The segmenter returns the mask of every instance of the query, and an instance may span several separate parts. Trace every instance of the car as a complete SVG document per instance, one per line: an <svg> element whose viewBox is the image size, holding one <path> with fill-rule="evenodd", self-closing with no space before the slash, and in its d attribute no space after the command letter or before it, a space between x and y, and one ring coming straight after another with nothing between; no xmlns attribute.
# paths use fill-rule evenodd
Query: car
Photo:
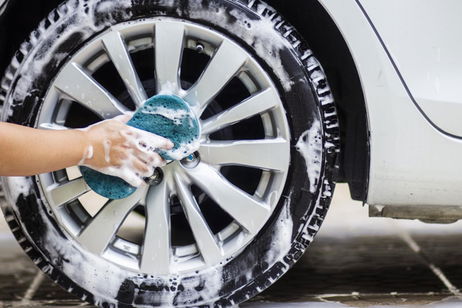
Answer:
<svg viewBox="0 0 462 308"><path fill-rule="evenodd" d="M181 161L174 161L157 171L154 179L124 200L109 200L95 194L86 183L78 167L30 177L2 178L2 185L8 201L2 208L6 219L18 242L39 268L69 292L86 301L102 307L227 307L237 305L267 289L294 265L310 245L325 218L337 183L348 183L352 198L369 206L371 216L421 220L433 223L449 223L462 219L462 77L460 1L371 0L145 0L0 0L0 71L5 71L0 90L3 121L49 130L78 129L138 108L148 99L161 93L190 104L201 127L201 147L197 153Z"/></svg>

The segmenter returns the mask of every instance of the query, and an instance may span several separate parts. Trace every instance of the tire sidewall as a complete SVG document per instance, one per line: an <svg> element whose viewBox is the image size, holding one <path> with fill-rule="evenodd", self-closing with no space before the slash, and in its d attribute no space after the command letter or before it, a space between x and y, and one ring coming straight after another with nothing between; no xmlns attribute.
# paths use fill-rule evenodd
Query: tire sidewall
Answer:
<svg viewBox="0 0 462 308"><path fill-rule="evenodd" d="M272 77L279 89L291 129L291 166L283 195L272 217L254 241L228 263L204 271L166 277L157 277L141 275L120 269L107 261L86 252L67 234L61 230L43 198L34 177L10 179L3 179L10 205L4 209L6 215L11 215L22 232L15 234L39 267L62 286L83 299L102 306L119 305L164 305L185 307L205 305L230 306L242 302L268 287L288 270L302 254L315 234L325 215L330 199L324 192L333 188L328 166L333 166L334 157L324 150L325 130L322 124L318 133L323 141L317 145L322 167L317 179L315 193L310 192L311 183L306 171L306 162L296 149L297 140L317 122L324 123L316 88L311 80L300 53L307 50L302 45L296 45L280 33L287 28L274 28L280 22L283 27L285 22L274 10L258 1L250 8L245 1L221 1L217 0L197 1L121 1L111 7L106 0L87 1L86 8L80 1L70 1L56 9L63 14L56 23L37 31L40 39L22 46L27 50L20 65L17 69L6 97L6 106L3 117L5 121L33 127L40 111L41 104L49 86L63 64L80 48L93 37L108 29L112 25L128 21L159 16L182 19L210 27L231 38L247 49ZM273 27L265 27L263 35L258 33L254 27L259 25L263 16L270 20ZM41 63L42 71L31 78L27 72L35 71L37 62ZM65 59L48 56L58 51L68 55Z"/></svg>

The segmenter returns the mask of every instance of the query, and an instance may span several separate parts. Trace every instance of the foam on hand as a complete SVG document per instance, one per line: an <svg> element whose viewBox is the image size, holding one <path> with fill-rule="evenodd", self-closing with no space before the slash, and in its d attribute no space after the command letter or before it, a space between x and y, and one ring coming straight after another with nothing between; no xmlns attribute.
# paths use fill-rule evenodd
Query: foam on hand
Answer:
<svg viewBox="0 0 462 308"><path fill-rule="evenodd" d="M184 159L198 150L200 145L200 127L199 122L187 103L178 97L169 95L159 95L151 98L147 101L135 113L131 119L127 124L132 127L155 134L170 140L175 146L170 150L163 150L155 148L147 148L148 151L155 151L164 159L168 162ZM80 170L86 182L91 189L102 196L114 200L127 198L137 190L137 188L129 184L121 178L113 175L116 173L111 172L110 175L87 167L81 166Z"/></svg>

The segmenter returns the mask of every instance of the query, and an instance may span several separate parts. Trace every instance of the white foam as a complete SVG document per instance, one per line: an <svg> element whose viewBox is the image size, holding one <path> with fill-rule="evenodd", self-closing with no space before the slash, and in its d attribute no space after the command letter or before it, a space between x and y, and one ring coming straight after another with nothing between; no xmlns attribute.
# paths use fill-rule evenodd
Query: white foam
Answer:
<svg viewBox="0 0 462 308"><path fill-rule="evenodd" d="M16 201L21 194L25 196L29 194L31 187L31 183L29 179L25 177L5 177L4 179L6 182L8 186L8 192L11 198Z"/></svg>
<svg viewBox="0 0 462 308"><path fill-rule="evenodd" d="M62 262L62 271L72 279L77 282L90 292L95 295L95 301L99 303L113 300L113 304L116 304L115 298L117 297L121 285L130 274L111 263L97 256L77 248L75 242L69 241L63 238L48 221L47 217L41 212L42 219L47 225L45 237L47 241L44 241L46 250L50 253L52 260L60 260L64 256L66 260Z"/></svg>
<svg viewBox="0 0 462 308"><path fill-rule="evenodd" d="M105 159L106 163L110 163L111 162L111 158L110 157L112 145L110 140L105 140L103 143Z"/></svg>
<svg viewBox="0 0 462 308"><path fill-rule="evenodd" d="M161 88L158 94L161 95L174 95L178 89L177 90L177 86L174 82L168 81L166 82L164 82L161 86Z"/></svg>
<svg viewBox="0 0 462 308"><path fill-rule="evenodd" d="M266 262L271 266L279 261L283 262L283 258L287 255L290 249L292 244L293 226L293 222L290 209L292 196L291 195L286 198L286 201L274 227L274 228L271 246L271 250L267 254Z"/></svg>
<svg viewBox="0 0 462 308"><path fill-rule="evenodd" d="M312 123L312 127L301 135L297 143L296 147L305 160L308 175L310 183L310 192L315 194L318 184L317 180L320 176L322 167L322 152L323 150L321 125L320 121L316 120Z"/></svg>
<svg viewBox="0 0 462 308"><path fill-rule="evenodd" d="M146 106L142 109L142 113L148 114L159 115L169 119L175 123L173 124L179 125L181 124L183 119L187 117L191 113L186 110L178 109L180 110L172 110L172 109L159 106L151 107Z"/></svg>
<svg viewBox="0 0 462 308"><path fill-rule="evenodd" d="M71 36L79 33L82 37L82 41L97 33L115 22L108 17L104 22L94 16L96 15L106 13L118 8L125 9L131 7L132 1L130 0L106 1L96 0L78 1L78 7L72 12L72 16L63 25L59 22L60 28L64 30L57 35L52 31L57 29L59 24L52 24L47 30L43 21L39 26L36 32L41 34L40 40L37 40L33 34L30 39L33 48L40 43L48 48L36 48L25 59L20 70L21 75L19 77L15 88L14 97L9 98L18 101L22 101L28 96L35 91L32 83L45 71L45 67L50 64L53 60L58 63L67 57L68 53L63 53L57 52L63 43L68 40ZM131 16L128 10L122 10L128 19ZM24 45L19 49L24 50L30 49ZM45 36L44 32L49 32L51 36ZM88 6L88 13L86 13L86 6Z"/></svg>
<svg viewBox="0 0 462 308"><path fill-rule="evenodd" d="M201 274L200 276L178 276L176 281L180 282L184 290L176 294L172 293L166 297L167 301L168 307L176 307L175 303L184 303L189 306L195 307L197 303L203 300L218 300L219 293L223 285L223 275L221 267L214 267Z"/></svg>
<svg viewBox="0 0 462 308"><path fill-rule="evenodd" d="M83 154L82 158L78 164L78 165L82 165L86 162L84 161L91 160L93 157L94 153L94 149L92 145L89 145L85 150Z"/></svg>
<svg viewBox="0 0 462 308"><path fill-rule="evenodd" d="M228 13L236 18L235 22L227 24L231 32L243 40L250 46L254 47L258 56L266 61L270 65L274 72L281 80L282 85L287 92L291 90L294 83L291 77L283 65L281 57L281 50L286 47L290 47L288 41L281 37L275 29L276 23L282 21L278 19L273 20L268 17L262 17L261 19L253 20L249 19L246 14L237 9L233 9ZM189 1L189 15L193 18L210 20L219 25L226 19L225 12L228 10L224 7L219 7L215 10L209 9L205 9L200 1ZM262 6L258 9L261 11L268 6ZM181 14L181 9L178 7L178 13Z"/></svg>

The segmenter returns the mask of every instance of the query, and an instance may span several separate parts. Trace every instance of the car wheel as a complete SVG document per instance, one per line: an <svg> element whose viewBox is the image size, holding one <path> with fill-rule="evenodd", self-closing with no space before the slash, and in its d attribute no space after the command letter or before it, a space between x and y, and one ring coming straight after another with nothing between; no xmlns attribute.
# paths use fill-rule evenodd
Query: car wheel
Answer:
<svg viewBox="0 0 462 308"><path fill-rule="evenodd" d="M241 303L269 287L299 259L317 232L326 214L334 188L334 176L339 145L338 123L334 101L322 68L298 33L276 11L261 1L213 0L202 1L158 0L147 1L73 0L62 4L45 19L20 48L4 76L0 97L4 100L3 120L40 129L56 130L83 127L137 108L148 98L160 93L179 96L192 106L202 126L201 148L196 154L182 161L169 164L159 172L157 180L124 200L107 200L92 193L76 167L31 177L2 178L9 203L3 209L9 224L22 247L39 267L60 285L83 300L104 307L175 306L179 307L206 306L225 307Z"/></svg>

